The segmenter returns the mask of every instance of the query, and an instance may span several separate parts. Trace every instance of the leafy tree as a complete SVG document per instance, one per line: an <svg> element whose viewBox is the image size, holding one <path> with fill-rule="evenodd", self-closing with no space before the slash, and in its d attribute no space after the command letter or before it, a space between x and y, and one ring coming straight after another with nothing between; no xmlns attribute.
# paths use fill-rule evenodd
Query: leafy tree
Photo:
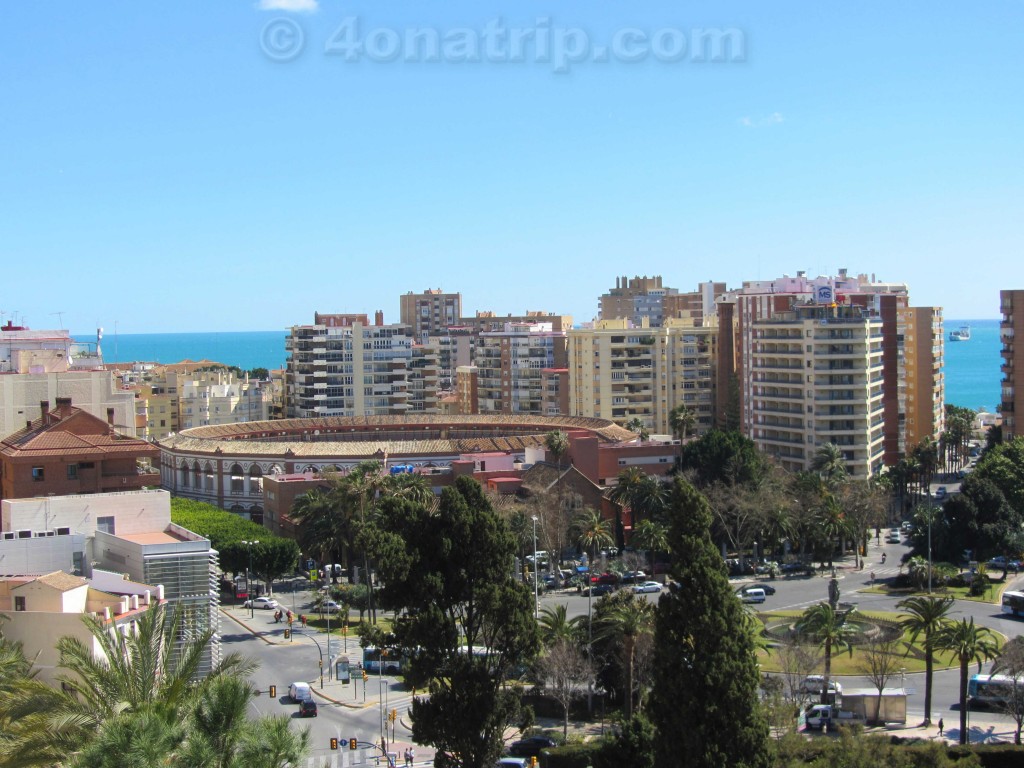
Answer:
<svg viewBox="0 0 1024 768"><path fill-rule="evenodd" d="M724 564L710 537L711 516L706 500L690 485L678 477L674 484L668 509L669 543L673 556L673 583L658 604L655 631L655 665L658 672L653 689L651 711L656 728L656 763L663 765L684 765L696 768L718 768L725 765L746 768L769 765L767 722L757 700L759 677L751 635L744 629L742 606L729 585Z"/></svg>
<svg viewBox="0 0 1024 768"><path fill-rule="evenodd" d="M954 622L945 621L936 634L935 645L937 649L951 652L958 660L960 668L959 708L960 714L960 744L966 744L968 735L967 726L967 696L969 667L971 663L976 662L980 671L984 662L992 658L997 654L998 646L996 635L988 628L975 626L973 617Z"/></svg>
<svg viewBox="0 0 1024 768"><path fill-rule="evenodd" d="M653 768L655 764L655 728L651 721L643 713L636 713L632 717L623 720L618 729L606 735L600 749L593 757L593 768L622 768L626 766L633 768Z"/></svg>
<svg viewBox="0 0 1024 768"><path fill-rule="evenodd" d="M625 424L625 428L636 434L641 442L647 441L649 438L649 432L647 427L643 420L638 417L634 417Z"/></svg>
<svg viewBox="0 0 1024 768"><path fill-rule="evenodd" d="M430 677L429 698L414 699L411 711L414 740L437 748L436 766L445 767L490 768L500 753L504 728L517 718L518 699L501 685L505 672L532 661L539 648L538 631L533 616L533 597L525 585L510 578L516 545L506 523L494 512L479 483L464 477L444 489L437 512L405 499L384 499L381 504L386 526L373 522L362 532L363 543L379 560L384 584L380 592L381 605L402 611L394 623L398 646L411 652L410 672L419 677ZM487 648L486 656L471 653L472 648Z"/></svg>
<svg viewBox="0 0 1024 768"><path fill-rule="evenodd" d="M852 647L849 642L853 628L845 624L848 614L837 611L828 603L822 602L809 607L805 610L796 625L796 629L804 636L817 642L824 652L824 679L821 697L821 703L827 703L829 683L831 675L831 662L833 650L845 647L852 653Z"/></svg>
<svg viewBox="0 0 1024 768"><path fill-rule="evenodd" d="M668 530L664 524L653 520L642 520L635 525L631 541L632 545L649 553L649 560L652 566L657 553L669 553Z"/></svg>
<svg viewBox="0 0 1024 768"><path fill-rule="evenodd" d="M295 499L288 515L297 526L298 540L304 551L321 563L325 564L347 562L343 554L348 551L355 534L350 505L345 504L345 499L329 489L314 488Z"/></svg>
<svg viewBox="0 0 1024 768"><path fill-rule="evenodd" d="M848 474L844 456L840 446L830 442L821 445L816 450L812 459L811 469L819 474L823 481L830 487L836 487L845 481Z"/></svg>
<svg viewBox="0 0 1024 768"><path fill-rule="evenodd" d="M630 467L619 473L616 486L612 490L608 498L624 509L630 508L633 518L634 526L642 519L659 519L663 512L667 498L665 487L659 478L646 474L637 467Z"/></svg>
<svg viewBox="0 0 1024 768"><path fill-rule="evenodd" d="M571 530L575 537L576 542L590 557L592 563L596 560L597 554L602 548L614 545L615 541L611 531L611 524L601 516L600 512L594 509L584 509L574 518Z"/></svg>
<svg viewBox="0 0 1024 768"><path fill-rule="evenodd" d="M698 439L683 446L680 464L683 470L693 470L696 484L700 489L717 482L724 482L732 484L752 482L760 478L766 470L765 460L751 440L734 431L711 430Z"/></svg>
<svg viewBox="0 0 1024 768"><path fill-rule="evenodd" d="M900 671L901 663L897 655L900 643L896 640L877 638L871 640L861 650L859 654L858 670L869 679L878 692L874 721L879 723L882 697L886 684Z"/></svg>
<svg viewBox="0 0 1024 768"><path fill-rule="evenodd" d="M924 635L924 650L926 668L925 687L925 706L924 725L931 725L931 711L935 644L936 636L951 608L954 601L952 597L910 597L898 603L897 607L909 614L908 618L901 620L901 628L910 632L912 641L916 642L920 636Z"/></svg>
<svg viewBox="0 0 1024 768"><path fill-rule="evenodd" d="M696 424L696 412L686 404L681 404L672 409L669 413L669 424L674 434L678 437L681 442L685 440Z"/></svg>

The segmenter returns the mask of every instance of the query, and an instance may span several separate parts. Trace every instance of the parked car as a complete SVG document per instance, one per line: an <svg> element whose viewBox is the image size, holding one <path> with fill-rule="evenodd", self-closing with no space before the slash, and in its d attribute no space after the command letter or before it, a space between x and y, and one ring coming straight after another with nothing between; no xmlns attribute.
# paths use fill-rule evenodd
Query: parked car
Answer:
<svg viewBox="0 0 1024 768"><path fill-rule="evenodd" d="M737 594L743 594L754 589L759 589L769 596L776 594L776 588L768 584L758 583L756 584L750 584L742 586L737 590Z"/></svg>
<svg viewBox="0 0 1024 768"><path fill-rule="evenodd" d="M634 593L661 593L662 586L659 582L653 581L646 581L641 583L637 584L632 587Z"/></svg>
<svg viewBox="0 0 1024 768"><path fill-rule="evenodd" d="M615 591L615 586L610 584L593 584L593 585L584 589L582 594L592 596L600 596L610 594Z"/></svg>
<svg viewBox="0 0 1024 768"><path fill-rule="evenodd" d="M947 488L944 486L939 486L935 492L935 499L943 499L947 494Z"/></svg>
<svg viewBox="0 0 1024 768"><path fill-rule="evenodd" d="M526 768L530 763L529 758L505 756L498 759L495 764L495 768Z"/></svg>
<svg viewBox="0 0 1024 768"><path fill-rule="evenodd" d="M243 604L243 608L256 608L268 610L278 609L279 605L275 599L264 596L255 598L255 600L246 600Z"/></svg>
<svg viewBox="0 0 1024 768"><path fill-rule="evenodd" d="M549 748L557 746L557 742L547 736L530 736L512 743L509 748L510 754L517 757L537 757L543 749Z"/></svg>
<svg viewBox="0 0 1024 768"><path fill-rule="evenodd" d="M635 571L628 571L622 574L621 582L625 584L637 584L647 580L647 574L641 570Z"/></svg>
<svg viewBox="0 0 1024 768"><path fill-rule="evenodd" d="M300 701L298 713L300 717L318 717L318 710L316 702L311 699Z"/></svg>
<svg viewBox="0 0 1024 768"><path fill-rule="evenodd" d="M335 614L342 610L343 610L343 606L339 604L333 600L326 600L323 605L323 612L326 613Z"/></svg>
<svg viewBox="0 0 1024 768"><path fill-rule="evenodd" d="M616 585L619 583L620 579L616 573L606 572L601 574L591 576L590 580L592 584Z"/></svg>
<svg viewBox="0 0 1024 768"><path fill-rule="evenodd" d="M790 562L782 565L780 569L783 574L797 575L809 573L814 574L814 569L813 565L800 562Z"/></svg>

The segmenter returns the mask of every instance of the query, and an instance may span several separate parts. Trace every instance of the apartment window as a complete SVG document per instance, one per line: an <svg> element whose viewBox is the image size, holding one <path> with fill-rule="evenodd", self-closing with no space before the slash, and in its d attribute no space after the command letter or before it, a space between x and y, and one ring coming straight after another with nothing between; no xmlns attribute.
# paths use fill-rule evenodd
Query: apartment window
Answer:
<svg viewBox="0 0 1024 768"><path fill-rule="evenodd" d="M14 610L17 612L22 612L26 611L26 598L23 596L14 596Z"/></svg>
<svg viewBox="0 0 1024 768"><path fill-rule="evenodd" d="M66 468L68 480L73 480L77 479L78 464L69 464Z"/></svg>
<svg viewBox="0 0 1024 768"><path fill-rule="evenodd" d="M34 481L40 482L44 480L44 468L40 466L36 467L32 467L32 477Z"/></svg>
<svg viewBox="0 0 1024 768"><path fill-rule="evenodd" d="M96 523L97 531L107 533L112 535L115 534L115 520L114 516L101 516L97 518Z"/></svg>

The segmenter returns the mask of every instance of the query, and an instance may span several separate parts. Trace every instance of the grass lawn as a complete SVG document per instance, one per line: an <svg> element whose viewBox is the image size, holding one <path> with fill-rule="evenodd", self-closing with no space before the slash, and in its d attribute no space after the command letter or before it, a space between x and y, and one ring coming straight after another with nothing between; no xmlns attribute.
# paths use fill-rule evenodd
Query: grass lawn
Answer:
<svg viewBox="0 0 1024 768"><path fill-rule="evenodd" d="M985 603L997 604L1001 602L1002 593L1009 587L1009 581L991 583L986 591L985 595L979 596L969 596L969 587L933 587L933 594L939 596L949 596L959 600L968 600ZM927 596L927 590L917 591L911 588L897 589L890 589L887 584L880 582L875 585L857 590L857 592L880 594L897 597Z"/></svg>
<svg viewBox="0 0 1024 768"><path fill-rule="evenodd" d="M923 636L919 637L916 643L911 641L909 632L905 632L898 642L901 650L897 655L899 664L908 673L925 671L923 647ZM831 663L831 673L835 675L865 675L864 669L860 669L864 662L864 655L854 646L852 656L847 648L833 651ZM778 656L767 649L759 649L757 655L762 671L771 672L781 672ZM956 667L958 663L952 654L940 652L935 654L934 669L938 670ZM857 615L866 618L877 618L898 621L905 618L906 614L887 612L857 611ZM792 619L796 621L803 613L799 611L775 611L758 615L762 619ZM1007 639L999 633L995 633L1000 647Z"/></svg>

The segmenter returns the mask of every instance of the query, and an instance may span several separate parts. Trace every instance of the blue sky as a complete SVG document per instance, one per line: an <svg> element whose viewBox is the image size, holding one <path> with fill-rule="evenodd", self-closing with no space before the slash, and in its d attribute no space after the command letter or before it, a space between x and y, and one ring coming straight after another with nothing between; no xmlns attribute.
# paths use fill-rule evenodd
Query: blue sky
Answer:
<svg viewBox="0 0 1024 768"><path fill-rule="evenodd" d="M588 321L617 275L662 274L666 285L690 290L699 280L743 281L805 270L817 275L843 267L910 284L913 303L942 305L948 318L997 316L999 287L1024 287L1023 54L1024 5L1018 2L673 2L356 2L264 0L262 4L312 9L261 8L259 2L45 2L6 4L0 32L0 209L1 311L39 329L63 324L77 333L117 323L121 332L269 330L312 321L313 312L384 312L388 321L398 321L398 294L434 286L463 293L464 310L564 312ZM564 72L528 43L516 61L507 43L467 63L447 49L431 62L406 43L410 30L462 39L489 26L578 40L614 51L606 61L567 61ZM694 29L732 29L742 35L742 53L716 62L693 60ZM647 35L647 53L613 44L633 27ZM365 44L354 62L336 52L352 40ZM692 47L674 58L678 39Z"/></svg>

